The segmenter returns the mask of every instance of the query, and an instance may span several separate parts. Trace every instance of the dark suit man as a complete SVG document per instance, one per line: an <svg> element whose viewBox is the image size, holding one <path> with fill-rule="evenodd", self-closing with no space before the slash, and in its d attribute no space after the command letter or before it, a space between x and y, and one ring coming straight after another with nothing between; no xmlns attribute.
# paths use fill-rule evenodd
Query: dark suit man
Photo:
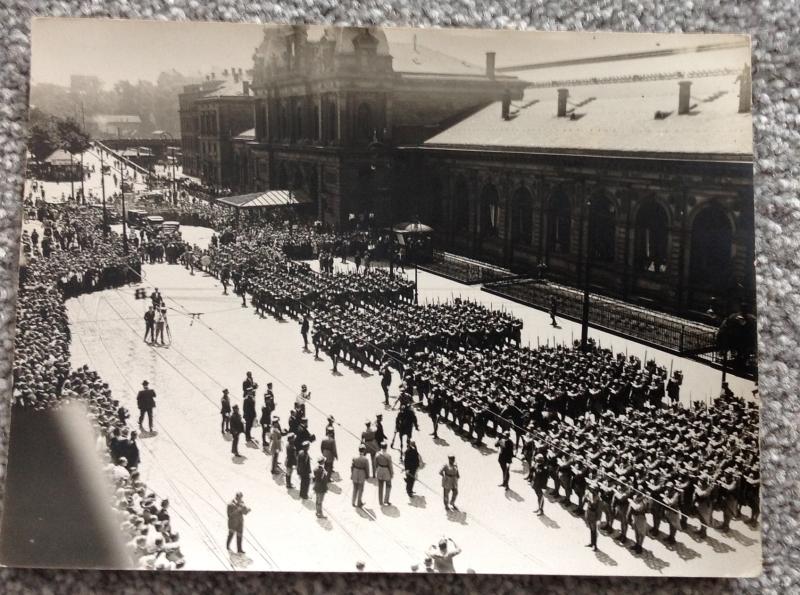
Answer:
<svg viewBox="0 0 800 595"><path fill-rule="evenodd" d="M415 495L413 490L416 479L416 475L420 464L420 457L415 442L411 440L409 440L407 449L404 456L405 481L407 494L410 498Z"/></svg>
<svg viewBox="0 0 800 595"><path fill-rule="evenodd" d="M145 414L148 417L149 429L152 434L153 430L153 410L155 407L156 392L149 388L149 384L146 380L142 382L143 389L138 392L137 397L137 405L140 411L140 414L138 424L141 430Z"/></svg>
<svg viewBox="0 0 800 595"><path fill-rule="evenodd" d="M247 395L248 392L254 392L257 385L253 379L252 372L248 371L245 379L242 384L243 397Z"/></svg>
<svg viewBox="0 0 800 595"><path fill-rule="evenodd" d="M256 418L256 408L254 395L252 392L248 392L244 398L242 411L245 427L245 435L248 443L254 441L251 434L252 428Z"/></svg>
<svg viewBox="0 0 800 595"><path fill-rule="evenodd" d="M500 449L498 459L502 472L502 482L499 486L509 490L509 469L514 456L514 443L507 434L499 441L498 445Z"/></svg>
<svg viewBox="0 0 800 595"><path fill-rule="evenodd" d="M150 341L153 342L154 340L155 320L155 312L152 306L147 309L144 315L144 319L146 327L144 338L145 341L148 341L148 336L150 337Z"/></svg>
<svg viewBox="0 0 800 595"><path fill-rule="evenodd" d="M227 505L228 528L227 549L230 549L232 539L235 533L237 544L237 552L241 554L245 553L242 547L242 543L244 515L250 512L249 508L244 505L242 492L238 492L234 500Z"/></svg>
<svg viewBox="0 0 800 595"><path fill-rule="evenodd" d="M308 499L308 494L311 476L311 461L308 451L309 445L309 441L303 441L297 455L297 471L300 481L299 495L301 499Z"/></svg>
<svg viewBox="0 0 800 595"><path fill-rule="evenodd" d="M239 436L244 430L244 426L238 405L234 405L233 408L229 423L230 432L232 436L232 453L237 457L241 456L238 451Z"/></svg>

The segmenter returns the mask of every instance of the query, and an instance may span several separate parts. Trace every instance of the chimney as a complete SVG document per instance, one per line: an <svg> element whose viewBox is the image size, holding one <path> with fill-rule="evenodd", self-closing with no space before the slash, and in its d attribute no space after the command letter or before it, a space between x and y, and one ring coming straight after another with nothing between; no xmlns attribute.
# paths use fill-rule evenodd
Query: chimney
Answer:
<svg viewBox="0 0 800 595"><path fill-rule="evenodd" d="M486 74L487 78L491 79L495 79L495 64L496 52L486 52Z"/></svg>
<svg viewBox="0 0 800 595"><path fill-rule="evenodd" d="M242 87L243 95L248 96L250 91L250 82L246 80L242 80Z"/></svg>
<svg viewBox="0 0 800 595"><path fill-rule="evenodd" d="M750 113L752 104L752 86L751 71L749 65L745 64L739 78L740 87L739 90L739 113Z"/></svg>
<svg viewBox="0 0 800 595"><path fill-rule="evenodd" d="M690 112L691 104L691 81L679 81L679 96L678 115L685 115Z"/></svg>
<svg viewBox="0 0 800 595"><path fill-rule="evenodd" d="M233 77L234 83L238 83L240 78L239 72L234 69L232 69L231 72Z"/></svg>
<svg viewBox="0 0 800 595"><path fill-rule="evenodd" d="M228 72L227 68L223 70L222 73L223 78L227 78L228 74Z"/></svg>
<svg viewBox="0 0 800 595"><path fill-rule="evenodd" d="M505 89L502 100L502 110L501 115L503 120L510 120L510 112L511 94L509 89Z"/></svg>
<svg viewBox="0 0 800 595"><path fill-rule="evenodd" d="M557 115L559 117L566 117L567 113L567 102L569 93L568 89L562 88L557 90L558 94Z"/></svg>
<svg viewBox="0 0 800 595"><path fill-rule="evenodd" d="M211 75L211 80L215 80L215 72L212 71L210 77Z"/></svg>

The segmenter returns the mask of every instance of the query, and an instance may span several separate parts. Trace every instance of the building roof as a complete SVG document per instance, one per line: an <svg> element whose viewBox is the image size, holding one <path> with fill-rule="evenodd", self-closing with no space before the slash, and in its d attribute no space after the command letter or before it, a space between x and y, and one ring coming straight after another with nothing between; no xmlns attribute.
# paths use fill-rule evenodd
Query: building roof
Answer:
<svg viewBox="0 0 800 595"><path fill-rule="evenodd" d="M46 158L43 162L53 165L71 165L74 161L71 157L70 153L63 149L57 149Z"/></svg>
<svg viewBox="0 0 800 595"><path fill-rule="evenodd" d="M509 120L501 117L501 102L494 103L429 139L424 145L430 147L441 146L457 148L484 147L549 152L566 151L677 154L692 154L752 157L752 126L750 113L738 113L739 93L738 72L733 69L708 76L683 72L681 78L649 76L651 80L619 77L616 81L607 79L597 84L573 84L568 87L568 117L557 117L557 86L542 86L526 89L522 100L511 103ZM691 80L691 110L689 115L678 115L679 80ZM656 112L666 117L657 119Z"/></svg>
<svg viewBox="0 0 800 595"><path fill-rule="evenodd" d="M392 67L395 72L414 74L438 74L461 75L473 75L486 76L485 68L436 50L431 49L420 44L396 42L390 42L390 52L393 58Z"/></svg>
<svg viewBox="0 0 800 595"><path fill-rule="evenodd" d="M92 120L99 124L119 123L138 124L142 122L138 115L126 115L100 114L92 117Z"/></svg>
<svg viewBox="0 0 800 595"><path fill-rule="evenodd" d="M304 204L308 204L312 201L302 192L287 190L269 190L271 191L253 193L227 197L217 199L217 203L227 206L246 209L253 208L264 208L280 206L287 206Z"/></svg>

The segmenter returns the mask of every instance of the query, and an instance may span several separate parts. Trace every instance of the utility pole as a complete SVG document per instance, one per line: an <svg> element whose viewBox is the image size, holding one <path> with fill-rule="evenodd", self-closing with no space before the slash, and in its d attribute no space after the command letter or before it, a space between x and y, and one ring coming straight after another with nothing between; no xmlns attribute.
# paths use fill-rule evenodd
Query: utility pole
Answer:
<svg viewBox="0 0 800 595"><path fill-rule="evenodd" d="M84 170L84 151L82 151L80 156L81 174L81 198L83 203L86 204L86 198L84 184L84 179L85 175ZM82 125L84 134L86 134L85 112L83 99L81 99L81 103Z"/></svg>
<svg viewBox="0 0 800 595"><path fill-rule="evenodd" d="M70 177L71 197L74 201L75 198L74 183L74 160L73 162L74 157L72 153L68 151L70 156Z"/></svg>
<svg viewBox="0 0 800 595"><path fill-rule="evenodd" d="M581 324L581 341L580 346L583 353L588 352L588 339L590 296L591 251L592 247L592 233L591 200L585 201L585 214L582 220L586 222L586 241L582 243L583 253L583 298Z"/></svg>
<svg viewBox="0 0 800 595"><path fill-rule="evenodd" d="M107 212L105 188L104 179L104 167L103 152L101 148L99 151L101 170L100 168L101 190L102 202L103 224L103 235L106 239L108 236L108 219Z"/></svg>
<svg viewBox="0 0 800 595"><path fill-rule="evenodd" d="M125 179L125 175L127 168L123 160L122 164L121 177L122 206L123 249L124 254L128 256L129 252L127 230L125 199L124 183Z"/></svg>

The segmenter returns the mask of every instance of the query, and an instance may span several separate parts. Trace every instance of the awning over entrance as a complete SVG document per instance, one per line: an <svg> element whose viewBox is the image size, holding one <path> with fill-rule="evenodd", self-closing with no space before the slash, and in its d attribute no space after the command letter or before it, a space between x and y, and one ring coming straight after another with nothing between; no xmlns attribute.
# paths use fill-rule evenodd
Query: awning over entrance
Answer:
<svg viewBox="0 0 800 595"><path fill-rule="evenodd" d="M269 191L226 197L217 198L217 203L226 206L242 209L268 208L272 207L310 204L311 201L304 193L290 190L269 190Z"/></svg>

